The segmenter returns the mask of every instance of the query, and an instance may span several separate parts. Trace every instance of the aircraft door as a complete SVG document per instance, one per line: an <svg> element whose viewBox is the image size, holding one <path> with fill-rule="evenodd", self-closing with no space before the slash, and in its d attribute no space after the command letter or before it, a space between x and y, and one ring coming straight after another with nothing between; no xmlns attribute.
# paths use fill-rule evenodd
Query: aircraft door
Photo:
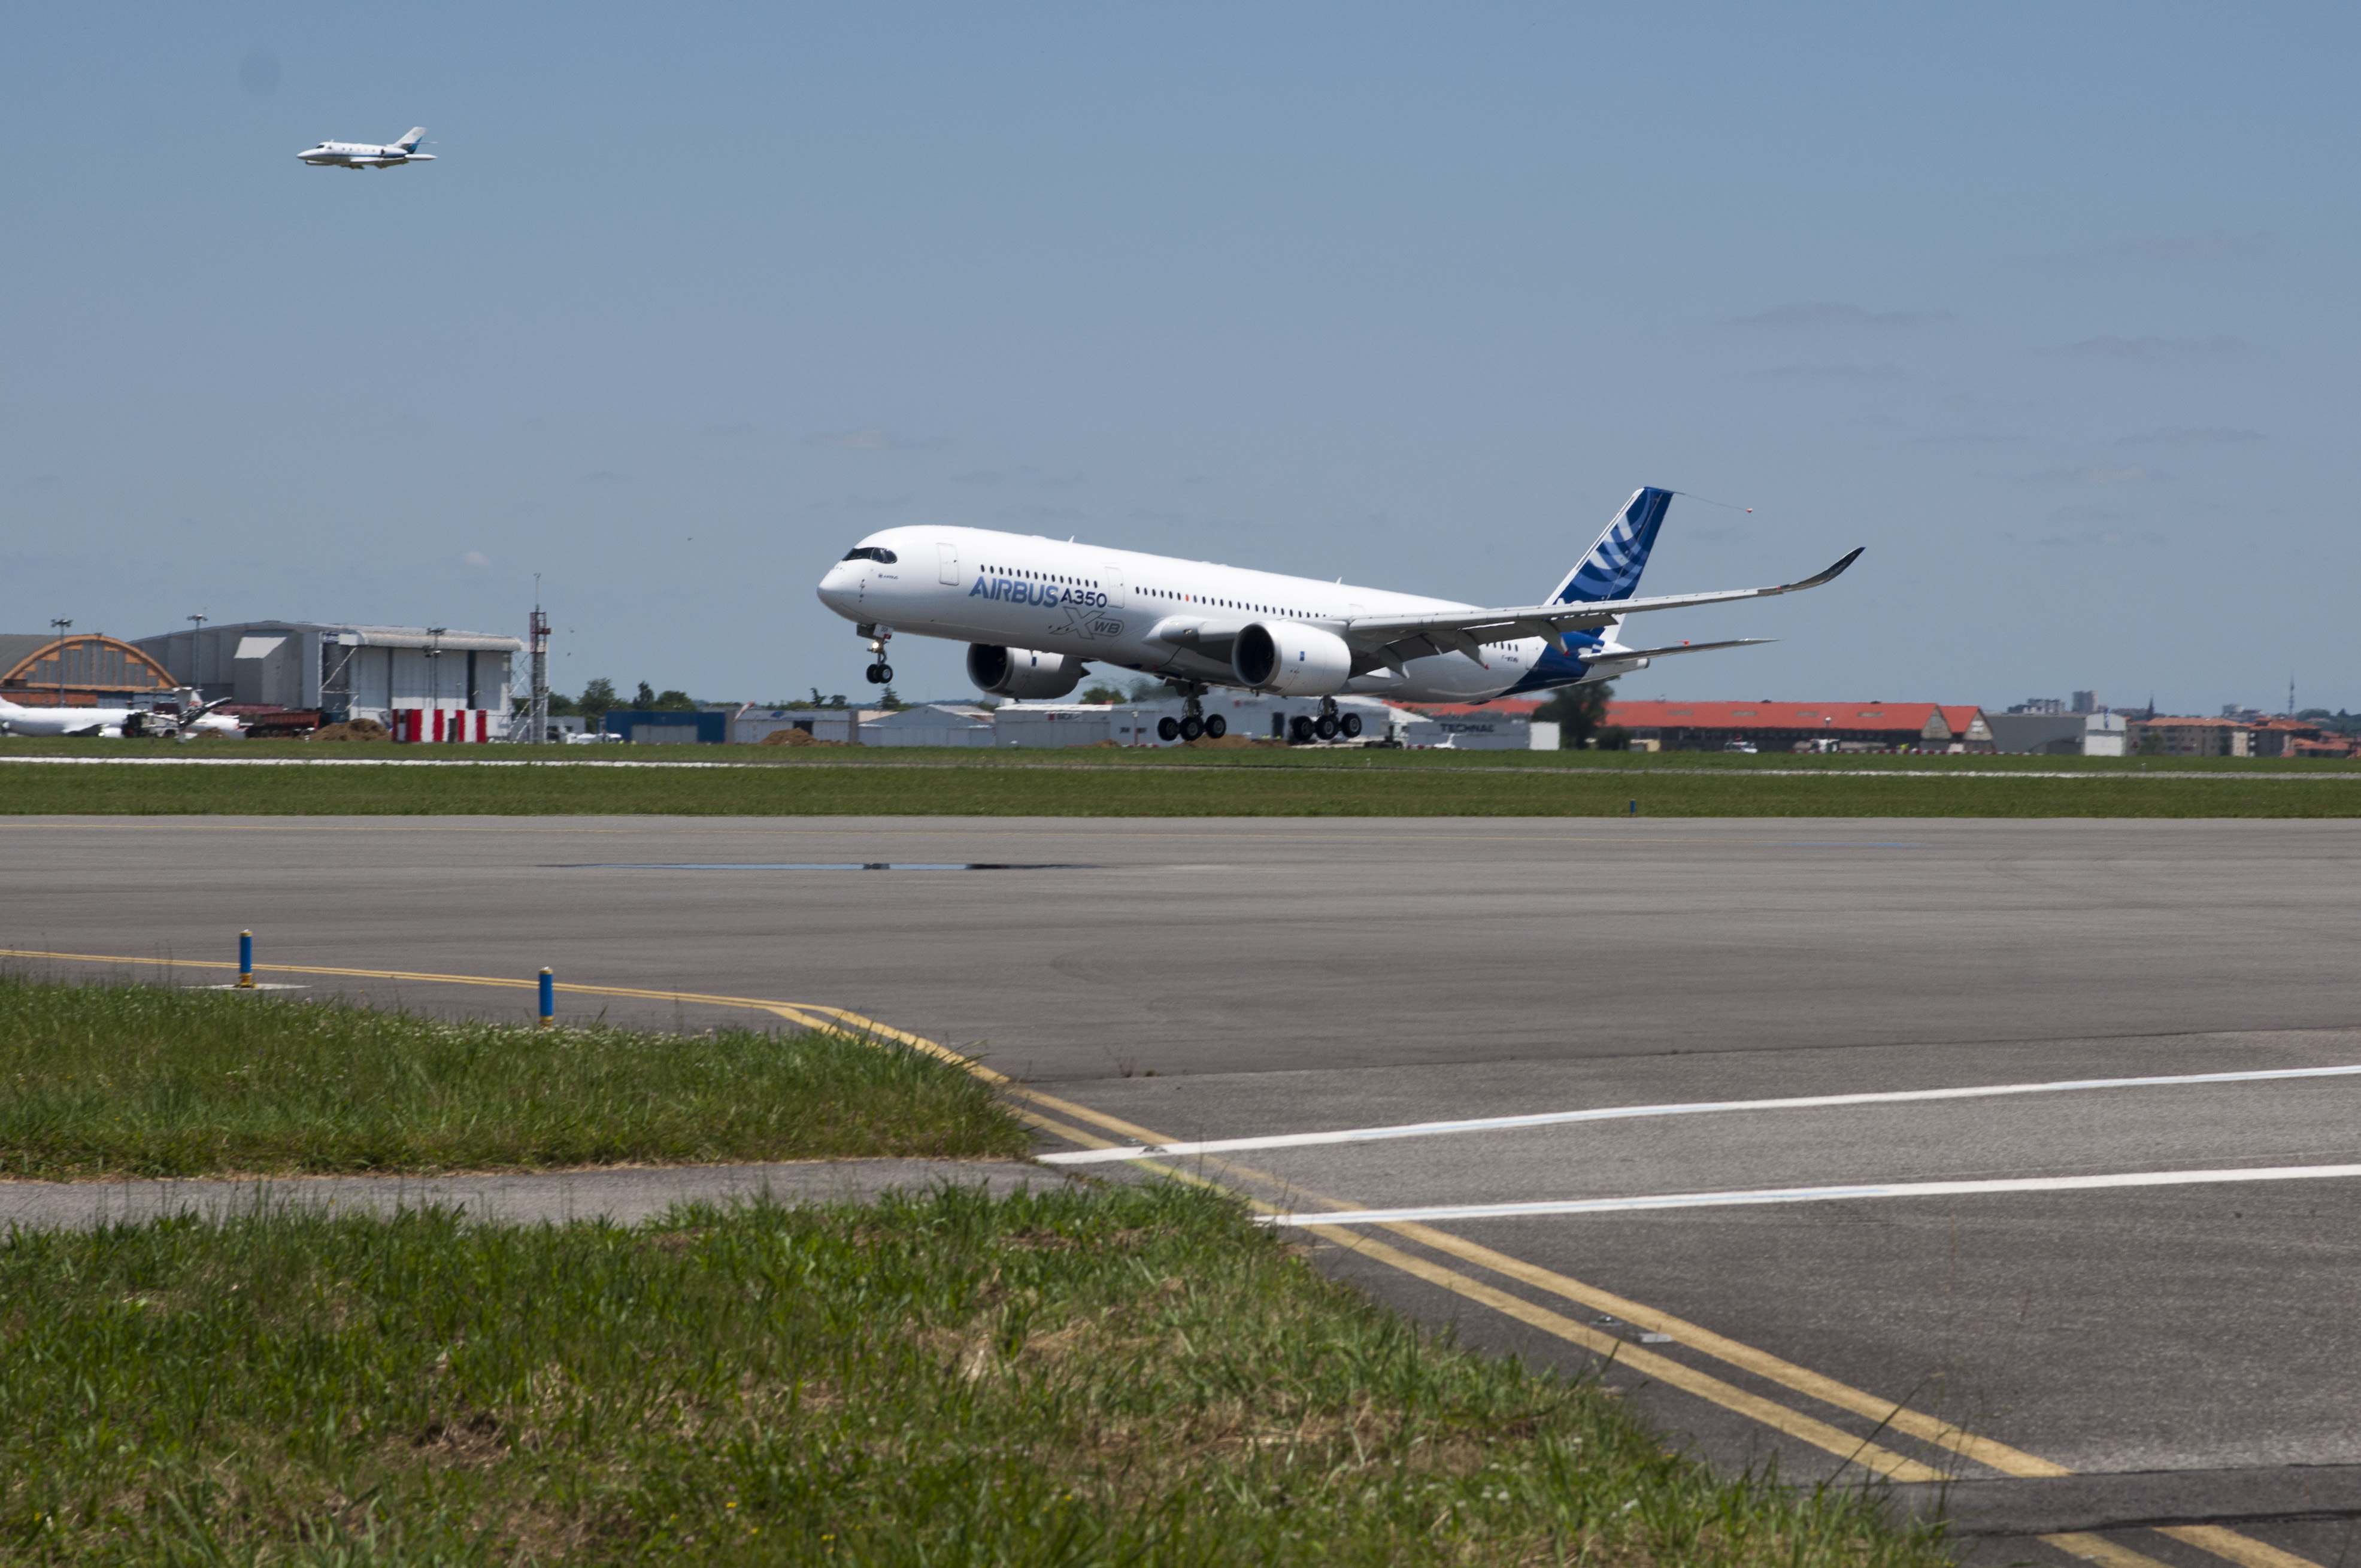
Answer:
<svg viewBox="0 0 2361 1568"><path fill-rule="evenodd" d="M957 545L952 543L939 543L939 584L956 587L961 580Z"/></svg>
<svg viewBox="0 0 2361 1568"><path fill-rule="evenodd" d="M1106 603L1109 608L1124 608L1126 604L1124 580L1124 568L1118 561L1103 560L1098 570L1099 589L1106 596Z"/></svg>

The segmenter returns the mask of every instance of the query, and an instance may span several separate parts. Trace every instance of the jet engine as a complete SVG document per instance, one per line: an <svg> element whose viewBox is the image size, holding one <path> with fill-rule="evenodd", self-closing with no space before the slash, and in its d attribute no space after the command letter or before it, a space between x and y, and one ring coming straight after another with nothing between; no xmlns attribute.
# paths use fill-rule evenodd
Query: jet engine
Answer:
<svg viewBox="0 0 2361 1568"><path fill-rule="evenodd" d="M1071 656L985 644L970 644L967 654L967 671L972 683L988 694L1017 699L1045 700L1064 696L1074 689L1086 671L1086 662Z"/></svg>
<svg viewBox="0 0 2361 1568"><path fill-rule="evenodd" d="M1237 634L1233 648L1233 671L1242 684L1255 689L1291 696L1329 696L1345 690L1352 676L1353 650L1340 638L1323 629L1290 621L1251 622Z"/></svg>

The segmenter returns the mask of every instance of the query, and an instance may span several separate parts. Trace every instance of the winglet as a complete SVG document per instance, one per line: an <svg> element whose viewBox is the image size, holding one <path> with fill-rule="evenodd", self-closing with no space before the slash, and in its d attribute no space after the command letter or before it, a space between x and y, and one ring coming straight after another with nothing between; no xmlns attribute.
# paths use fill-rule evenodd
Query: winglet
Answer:
<svg viewBox="0 0 2361 1568"><path fill-rule="evenodd" d="M1864 553L1865 547L1857 547L1821 573L1771 591L1780 593L1808 588L1825 585L1842 574Z"/></svg>

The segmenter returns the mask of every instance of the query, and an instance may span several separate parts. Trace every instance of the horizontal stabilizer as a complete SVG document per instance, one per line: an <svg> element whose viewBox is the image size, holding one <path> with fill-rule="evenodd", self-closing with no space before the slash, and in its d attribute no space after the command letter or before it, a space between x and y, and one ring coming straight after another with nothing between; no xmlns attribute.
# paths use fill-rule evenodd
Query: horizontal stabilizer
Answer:
<svg viewBox="0 0 2361 1568"><path fill-rule="evenodd" d="M1699 643L1689 643L1642 649L1618 650L1610 655L1603 652L1585 654L1585 662L1590 663L1610 663L1637 659L1653 659L1672 655L1763 644L1778 641L1766 638L1746 638Z"/></svg>

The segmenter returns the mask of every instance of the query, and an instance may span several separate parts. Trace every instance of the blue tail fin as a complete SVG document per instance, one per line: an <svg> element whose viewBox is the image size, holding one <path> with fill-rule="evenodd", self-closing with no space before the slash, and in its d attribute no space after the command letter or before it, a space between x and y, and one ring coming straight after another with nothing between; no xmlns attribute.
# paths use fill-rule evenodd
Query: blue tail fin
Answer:
<svg viewBox="0 0 2361 1568"><path fill-rule="evenodd" d="M1636 588L1675 492L1656 488L1643 488L1634 493L1586 556L1554 592L1548 603L1604 601L1629 598Z"/></svg>

